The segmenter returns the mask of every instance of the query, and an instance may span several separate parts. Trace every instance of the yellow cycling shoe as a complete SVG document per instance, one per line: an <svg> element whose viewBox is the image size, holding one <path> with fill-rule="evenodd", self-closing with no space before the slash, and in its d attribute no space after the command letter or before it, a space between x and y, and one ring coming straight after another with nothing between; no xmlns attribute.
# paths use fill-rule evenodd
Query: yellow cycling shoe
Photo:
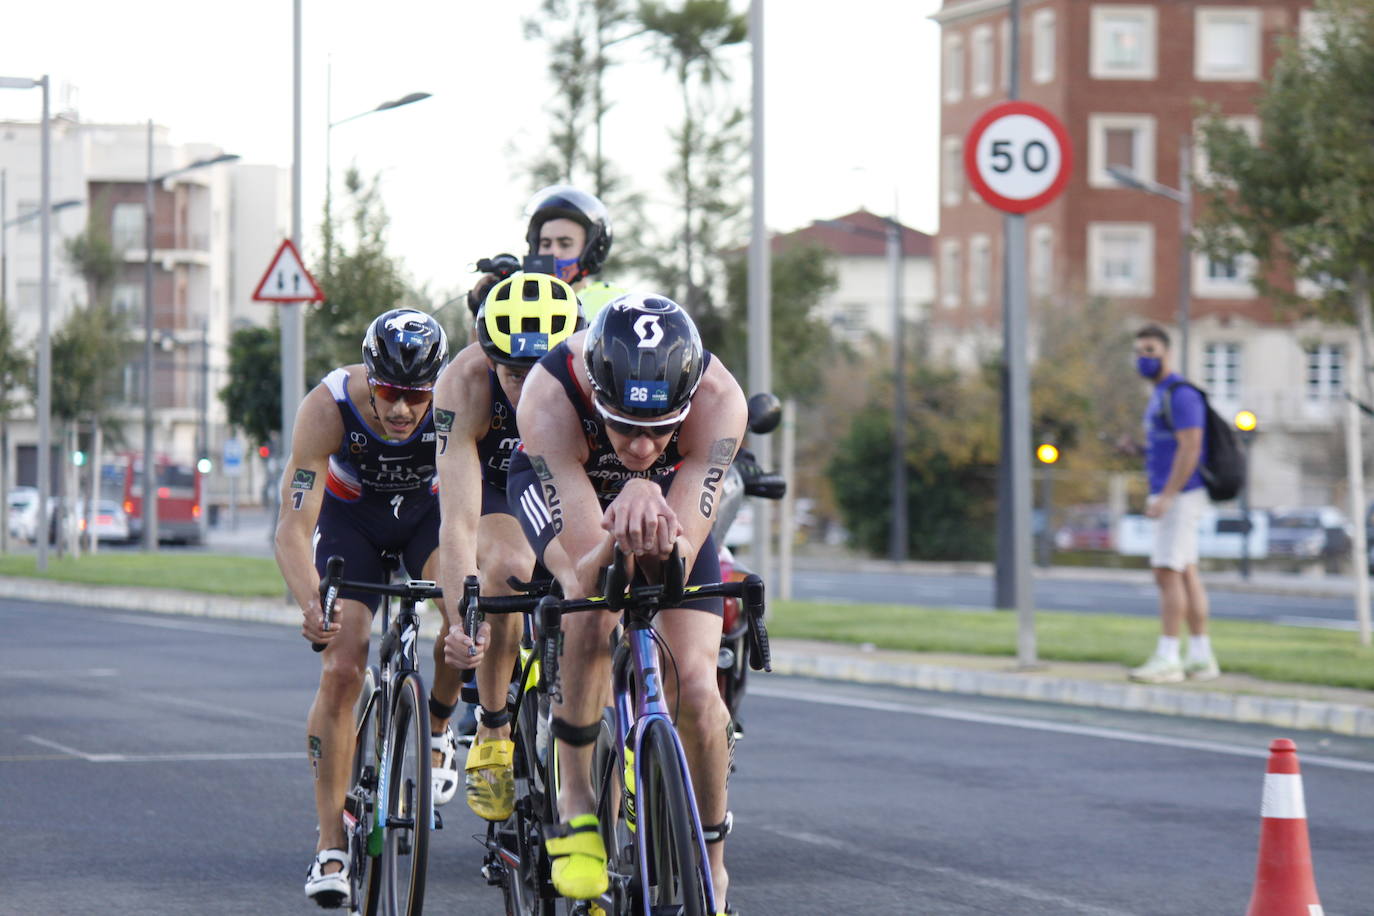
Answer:
<svg viewBox="0 0 1374 916"><path fill-rule="evenodd" d="M562 897L581 900L593 899L605 893L610 888L607 867L607 855L599 830L598 818L593 814L574 817L567 825L560 825L552 830L546 840L546 849L552 860L551 878L555 888Z"/></svg>
<svg viewBox="0 0 1374 916"><path fill-rule="evenodd" d="M483 819L501 822L511 816L514 804L513 741L505 739L491 739L473 743L469 750L465 765L465 792L469 807Z"/></svg>

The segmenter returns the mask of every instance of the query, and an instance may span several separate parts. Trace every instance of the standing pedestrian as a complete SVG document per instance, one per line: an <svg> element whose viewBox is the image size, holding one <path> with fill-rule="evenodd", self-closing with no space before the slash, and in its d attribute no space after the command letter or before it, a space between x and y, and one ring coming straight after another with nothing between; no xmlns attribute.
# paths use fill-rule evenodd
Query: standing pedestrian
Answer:
<svg viewBox="0 0 1374 916"><path fill-rule="evenodd" d="M1207 632L1209 604L1198 570L1198 524L1209 497L1199 471L1205 456L1204 434L1206 407L1202 394L1171 367L1169 337L1161 326L1150 324L1135 334L1134 349L1138 373L1155 384L1144 414L1145 464L1149 486L1145 515L1155 520L1151 565L1160 596L1161 633L1154 653L1144 664L1130 671L1130 679L1147 683L1176 683L1187 679L1208 680L1220 675ZM1189 633L1186 661L1180 658L1180 631L1185 620Z"/></svg>

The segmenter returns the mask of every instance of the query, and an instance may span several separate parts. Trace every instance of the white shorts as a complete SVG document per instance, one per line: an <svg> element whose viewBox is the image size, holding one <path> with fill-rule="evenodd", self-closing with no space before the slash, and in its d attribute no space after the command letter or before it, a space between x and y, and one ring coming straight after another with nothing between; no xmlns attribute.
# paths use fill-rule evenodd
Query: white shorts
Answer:
<svg viewBox="0 0 1374 916"><path fill-rule="evenodd" d="M1178 493L1166 514L1155 520L1151 558L1151 568L1167 568L1182 572L1190 565L1195 565L1199 559L1198 530L1200 518L1210 499L1204 486Z"/></svg>

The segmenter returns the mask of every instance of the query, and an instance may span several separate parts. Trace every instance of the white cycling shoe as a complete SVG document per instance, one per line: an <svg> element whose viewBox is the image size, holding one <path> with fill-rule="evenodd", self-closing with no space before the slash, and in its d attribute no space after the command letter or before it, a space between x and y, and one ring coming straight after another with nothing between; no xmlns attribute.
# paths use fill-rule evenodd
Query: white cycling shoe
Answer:
<svg viewBox="0 0 1374 916"><path fill-rule="evenodd" d="M431 734L431 749L441 755L441 762L432 764L433 801L436 806L447 804L454 798L460 783L460 774L457 761L457 742L451 725L446 725L443 732L438 735Z"/></svg>
<svg viewBox="0 0 1374 916"><path fill-rule="evenodd" d="M347 853L341 849L326 849L317 853L308 870L305 885L305 894L323 908L337 908L350 905L349 865ZM339 871L327 873L323 872L323 867L330 862L336 862L342 867Z"/></svg>

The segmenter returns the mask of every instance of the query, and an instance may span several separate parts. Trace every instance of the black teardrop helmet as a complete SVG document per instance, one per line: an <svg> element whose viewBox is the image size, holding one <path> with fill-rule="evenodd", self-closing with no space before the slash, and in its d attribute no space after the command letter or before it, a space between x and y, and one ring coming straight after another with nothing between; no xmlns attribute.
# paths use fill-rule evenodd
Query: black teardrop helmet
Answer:
<svg viewBox="0 0 1374 916"><path fill-rule="evenodd" d="M568 185L553 185L536 192L525 209L528 220L526 237L530 254L537 254L539 249L539 232L544 223L552 219L565 218L581 224L586 232L586 239L578 260L578 274L567 282L573 282L601 271L610 250L612 241L612 224L606 207L596 196Z"/></svg>
<svg viewBox="0 0 1374 916"><path fill-rule="evenodd" d="M432 316L414 309L394 309L383 313L373 320L364 337L362 355L369 380L398 387L422 389L432 387L447 356L448 346L445 331Z"/></svg>
<svg viewBox="0 0 1374 916"><path fill-rule="evenodd" d="M583 358L595 397L605 408L626 418L651 419L676 414L688 405L703 376L705 356L698 330L686 311L671 299L655 294L628 293L611 301L595 317L584 339Z"/></svg>

